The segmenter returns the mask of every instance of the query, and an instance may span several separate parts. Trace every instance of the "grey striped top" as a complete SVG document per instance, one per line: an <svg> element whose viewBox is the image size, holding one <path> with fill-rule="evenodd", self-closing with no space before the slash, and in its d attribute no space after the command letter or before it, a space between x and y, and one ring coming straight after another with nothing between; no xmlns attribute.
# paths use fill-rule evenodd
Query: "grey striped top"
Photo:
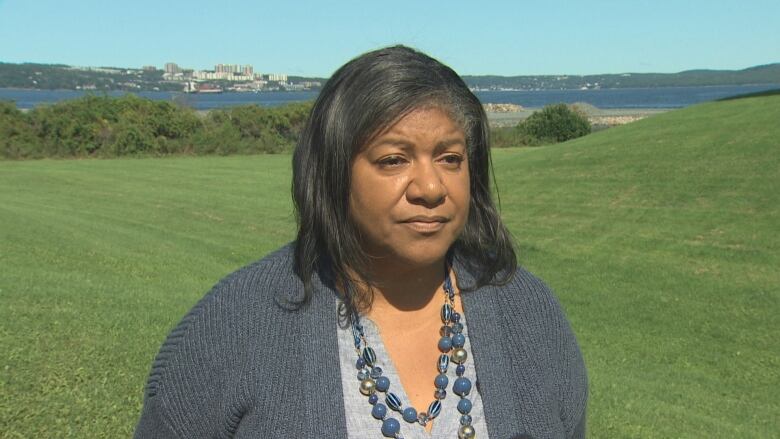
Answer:
<svg viewBox="0 0 780 439"><path fill-rule="evenodd" d="M382 439L381 429L382 421L374 418L371 414L372 407L368 402L366 397L359 392L359 384L355 362L357 358L350 327L342 328L337 324L341 378L345 409L348 439ZM388 415L397 418L401 424L401 434L404 439L448 439L457 438L461 415L456 407L460 397L451 392L451 387L456 377L455 366L450 366L447 372L450 382L447 395L442 401L442 409L440 415L434 419L430 435L421 425L404 422L399 414L388 409ZM383 369L383 375L389 377L391 384L391 390L398 396L406 407L409 399L401 383L394 365L383 343L377 327L370 319L362 316L361 321L367 341L376 352L378 365ZM473 426L476 431L476 438L488 439L481 396L475 385L469 397L473 405L471 413ZM461 319L466 337L465 347L469 359L465 363L466 369L465 376L477 384L477 380L465 316L461 313ZM431 401L433 401L434 386L432 381L431 386ZM419 413L428 407L415 407ZM430 364L433 369L436 364Z"/></svg>

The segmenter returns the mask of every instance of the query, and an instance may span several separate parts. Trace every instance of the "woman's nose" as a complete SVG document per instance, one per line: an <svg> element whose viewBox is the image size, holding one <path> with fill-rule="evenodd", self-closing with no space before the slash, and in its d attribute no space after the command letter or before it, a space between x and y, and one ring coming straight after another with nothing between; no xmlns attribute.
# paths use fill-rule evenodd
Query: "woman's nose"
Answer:
<svg viewBox="0 0 780 439"><path fill-rule="evenodd" d="M407 198L410 203L417 204L423 204L429 207L437 206L443 202L447 195L447 191L446 186L434 164L432 163L417 162L413 167L411 179L407 188Z"/></svg>

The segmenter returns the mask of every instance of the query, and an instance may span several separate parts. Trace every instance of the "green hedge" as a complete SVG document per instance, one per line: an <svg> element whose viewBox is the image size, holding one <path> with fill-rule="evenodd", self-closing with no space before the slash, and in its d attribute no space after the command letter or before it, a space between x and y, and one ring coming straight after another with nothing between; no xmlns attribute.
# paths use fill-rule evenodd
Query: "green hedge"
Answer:
<svg viewBox="0 0 780 439"><path fill-rule="evenodd" d="M299 103L273 108L266 108L253 105L214 110L202 115L190 108L163 101L154 101L129 94L118 98L88 95L81 98L35 108L27 113L18 110L13 102L0 102L0 156L11 159L54 157L73 158L82 157L155 156L175 154L232 154L273 153L291 150L311 107L311 103Z"/></svg>

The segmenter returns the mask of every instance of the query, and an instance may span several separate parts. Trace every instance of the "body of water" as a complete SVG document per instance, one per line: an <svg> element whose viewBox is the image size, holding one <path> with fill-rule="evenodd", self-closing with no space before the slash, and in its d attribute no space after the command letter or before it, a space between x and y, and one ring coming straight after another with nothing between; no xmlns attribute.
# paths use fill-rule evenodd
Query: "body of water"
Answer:
<svg viewBox="0 0 780 439"><path fill-rule="evenodd" d="M780 88L780 84L765 84L761 85L645 88L584 90L495 91L479 91L475 93L483 103L510 103L533 108L561 102L566 103L584 102L603 109L661 108L678 108L731 96ZM317 91L301 91L297 92L224 93L214 94L189 94L174 92L136 92L137 95L155 100L173 101L200 110L205 110L251 104L266 106L275 106L293 102L313 100L317 95ZM80 97L90 92L69 90L43 90L9 89L0 88L0 100L10 100L16 102L17 108L28 109L41 105ZM107 92L108 96L122 96L125 92Z"/></svg>

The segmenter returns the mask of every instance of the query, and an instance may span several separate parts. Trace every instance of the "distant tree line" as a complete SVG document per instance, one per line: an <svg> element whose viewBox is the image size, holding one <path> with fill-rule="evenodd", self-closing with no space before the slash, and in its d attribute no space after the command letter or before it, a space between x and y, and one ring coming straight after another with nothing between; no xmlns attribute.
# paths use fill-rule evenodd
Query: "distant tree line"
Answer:
<svg viewBox="0 0 780 439"><path fill-rule="evenodd" d="M149 71L148 70L111 68L115 73L95 70L74 69L64 65L58 65L27 63L17 64L0 62L0 87L7 88L40 89L52 90L59 89L75 90L80 89L92 89L100 91L122 90L127 91L182 91L182 84L162 80L163 72L159 70Z"/></svg>
<svg viewBox="0 0 780 439"><path fill-rule="evenodd" d="M486 89L557 89L604 88L623 88L763 84L780 84L780 62L738 70L693 70L676 73L638 73L575 75L543 75L497 76L493 75L463 76L464 81L471 87ZM16 64L0 62L0 87L8 88L59 89L78 89L87 87L102 91L114 90L137 91L181 91L182 83L165 81L161 70L150 71L137 69L112 68L115 72L73 69L65 65L29 63ZM294 83L309 81L325 82L326 78L310 78L290 75L289 80Z"/></svg>
<svg viewBox="0 0 780 439"><path fill-rule="evenodd" d="M752 67L741 70L692 70L675 73L633 73L582 75L493 76L463 76L464 80L469 86L484 89L498 88L521 89L570 89L593 88L641 88L664 87L763 84L780 84L780 63Z"/></svg>
<svg viewBox="0 0 780 439"><path fill-rule="evenodd" d="M67 158L137 156L161 156L175 154L247 154L284 152L292 149L310 109L311 103L299 103L273 108L266 108L252 105L213 110L204 115L190 108L164 101L155 101L130 94L118 98L91 95L50 105L36 107L28 112L19 111L13 102L0 101L0 158L21 159L51 157Z"/></svg>

